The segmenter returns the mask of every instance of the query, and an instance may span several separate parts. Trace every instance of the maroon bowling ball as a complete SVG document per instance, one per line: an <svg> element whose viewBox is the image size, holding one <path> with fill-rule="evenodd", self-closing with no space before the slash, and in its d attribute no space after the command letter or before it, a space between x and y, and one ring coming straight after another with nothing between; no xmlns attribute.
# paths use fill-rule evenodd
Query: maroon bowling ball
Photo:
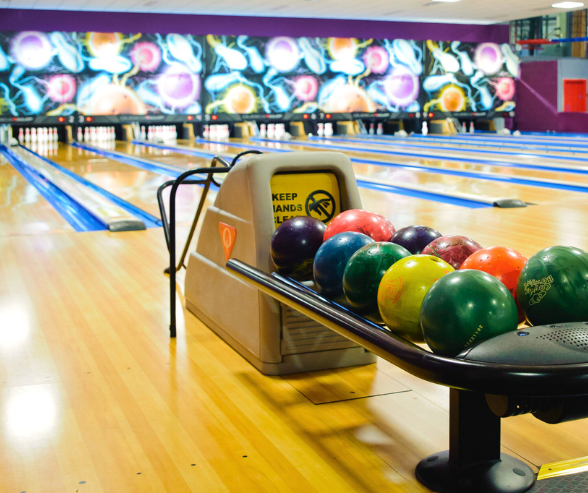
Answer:
<svg viewBox="0 0 588 493"><path fill-rule="evenodd" d="M413 225L397 230L392 238L391 242L395 243L403 247L413 254L420 254L425 247L434 240L442 236L439 232L432 228L420 225Z"/></svg>
<svg viewBox="0 0 588 493"><path fill-rule="evenodd" d="M466 259L475 252L483 248L480 244L469 238L464 236L454 235L443 236L434 240L422 250L421 254L433 255L440 258L451 265L454 269L458 270Z"/></svg>
<svg viewBox="0 0 588 493"><path fill-rule="evenodd" d="M326 226L322 221L311 217L302 216L292 218L285 221L277 228L272 237L270 251L272 259L279 273L297 280L311 280L313 276L313 263L316 253L323 242L323 238Z"/></svg>
<svg viewBox="0 0 588 493"><path fill-rule="evenodd" d="M370 237L375 241L380 242L389 242L395 232L395 228L390 221L380 214L358 209L352 209L343 212L336 216L328 225L324 235L324 241L339 233L348 232L355 232L363 234Z"/></svg>

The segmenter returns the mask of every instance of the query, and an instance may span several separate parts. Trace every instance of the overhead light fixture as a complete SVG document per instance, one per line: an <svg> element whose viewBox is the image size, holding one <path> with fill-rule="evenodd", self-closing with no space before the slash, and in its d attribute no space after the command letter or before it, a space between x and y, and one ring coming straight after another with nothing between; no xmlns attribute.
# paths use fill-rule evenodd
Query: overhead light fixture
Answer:
<svg viewBox="0 0 588 493"><path fill-rule="evenodd" d="M553 8L568 9L570 9L584 6L584 3L579 2L565 1L553 4L552 5Z"/></svg>

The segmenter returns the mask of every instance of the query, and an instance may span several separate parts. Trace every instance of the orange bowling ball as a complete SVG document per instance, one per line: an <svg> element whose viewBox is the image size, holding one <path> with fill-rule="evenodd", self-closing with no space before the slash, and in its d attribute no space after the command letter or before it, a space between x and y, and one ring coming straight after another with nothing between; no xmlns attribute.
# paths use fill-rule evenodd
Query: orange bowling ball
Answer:
<svg viewBox="0 0 588 493"><path fill-rule="evenodd" d="M517 303L517 307L519 315L519 324L525 320L525 316L518 302L516 293L519 276L528 259L520 253L512 249L505 247L498 246L481 249L475 252L466 259L459 269L473 269L485 272L495 277L505 285L510 292Z"/></svg>

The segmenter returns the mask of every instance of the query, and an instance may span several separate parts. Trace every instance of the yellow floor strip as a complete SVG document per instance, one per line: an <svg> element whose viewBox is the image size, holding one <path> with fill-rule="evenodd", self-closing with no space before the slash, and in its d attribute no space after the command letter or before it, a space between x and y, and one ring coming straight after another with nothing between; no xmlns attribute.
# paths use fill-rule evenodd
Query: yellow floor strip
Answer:
<svg viewBox="0 0 588 493"><path fill-rule="evenodd" d="M582 457L580 458L546 464L541 467L537 477L538 480L541 480L556 477L574 474L582 472L588 471L588 457Z"/></svg>

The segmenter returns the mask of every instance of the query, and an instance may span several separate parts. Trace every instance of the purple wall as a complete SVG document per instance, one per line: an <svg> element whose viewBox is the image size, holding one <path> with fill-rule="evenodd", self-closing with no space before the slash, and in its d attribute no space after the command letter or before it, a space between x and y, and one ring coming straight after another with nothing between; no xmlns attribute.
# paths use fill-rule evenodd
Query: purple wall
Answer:
<svg viewBox="0 0 588 493"><path fill-rule="evenodd" d="M540 62L529 62L521 64L521 78L516 81L516 124L519 131L535 131L558 130L558 115L557 111L558 61L542 61Z"/></svg>
<svg viewBox="0 0 588 493"><path fill-rule="evenodd" d="M558 85L562 79L558 76L559 64L557 60L551 61L529 62L521 63L521 78L516 81L516 114L515 118L518 130L525 131L550 131L580 133L588 133L588 113L582 113L558 112Z"/></svg>
<svg viewBox="0 0 588 493"><path fill-rule="evenodd" d="M493 42L502 43L509 42L509 25L458 25L435 23L421 23L300 18L220 16L106 12L0 9L0 31L17 31L28 30L51 31L79 31L159 33L206 34L224 35L275 36L281 35L292 36L349 37L384 39L392 39L396 38L422 40L458 40L464 42Z"/></svg>

